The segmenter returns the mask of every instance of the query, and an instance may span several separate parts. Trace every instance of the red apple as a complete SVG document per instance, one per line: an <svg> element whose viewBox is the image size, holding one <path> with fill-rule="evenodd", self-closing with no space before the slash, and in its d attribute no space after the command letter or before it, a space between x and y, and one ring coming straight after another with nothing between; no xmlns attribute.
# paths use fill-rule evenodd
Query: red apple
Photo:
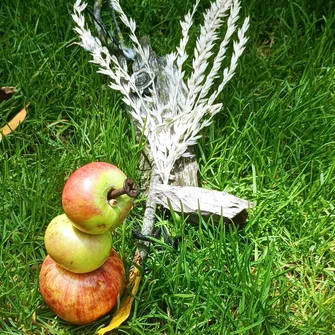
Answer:
<svg viewBox="0 0 335 335"><path fill-rule="evenodd" d="M40 291L47 305L61 318L68 322L79 325L87 324L96 320L107 313L114 307L122 293L125 283L124 268L121 260L116 252L112 250L106 262L98 269L90 273L80 274L73 273L58 265L54 262L50 256L46 257L42 265L39 276L39 283Z"/></svg>
<svg viewBox="0 0 335 335"><path fill-rule="evenodd" d="M94 162L83 166L71 174L64 187L62 195L62 203L64 211L78 229L90 234L100 234L106 232L119 226L125 218L131 209L133 204L132 198L126 194L120 195L111 199L111 191L123 188L127 176L118 168L111 164L103 162Z"/></svg>
<svg viewBox="0 0 335 335"><path fill-rule="evenodd" d="M71 221L64 213L54 218L47 227L45 234L45 246L48 253L55 262L68 270L77 273L87 273L95 270L101 266L109 256L112 246L112 240L111 233L109 232L97 235L88 234L81 231L74 227Z"/></svg>

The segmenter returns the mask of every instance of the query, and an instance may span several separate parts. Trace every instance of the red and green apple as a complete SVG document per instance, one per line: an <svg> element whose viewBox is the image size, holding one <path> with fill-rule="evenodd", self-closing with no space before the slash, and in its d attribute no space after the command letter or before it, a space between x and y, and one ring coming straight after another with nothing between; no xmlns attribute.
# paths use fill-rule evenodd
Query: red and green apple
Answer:
<svg viewBox="0 0 335 335"><path fill-rule="evenodd" d="M62 195L62 205L65 213L79 230L91 234L100 234L116 228L121 224L133 206L133 199L125 193L116 197L111 197L111 192L120 189L122 189L127 178L125 174L117 167L111 164L104 162L94 162L85 165L73 172L65 184Z"/></svg>
<svg viewBox="0 0 335 335"><path fill-rule="evenodd" d="M96 320L109 312L114 307L122 293L125 283L125 279L123 263L116 252L112 250L108 258L102 266L92 272L81 274L71 272L58 265L48 254L42 265L39 276L39 285L41 294L48 306L61 318L68 322L79 325L87 324Z"/></svg>

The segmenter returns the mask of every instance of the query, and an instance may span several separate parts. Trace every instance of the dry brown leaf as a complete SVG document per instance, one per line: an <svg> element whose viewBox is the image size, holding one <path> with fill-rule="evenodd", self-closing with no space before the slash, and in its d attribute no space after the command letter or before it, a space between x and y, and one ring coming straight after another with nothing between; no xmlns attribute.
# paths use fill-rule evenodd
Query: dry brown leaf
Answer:
<svg viewBox="0 0 335 335"><path fill-rule="evenodd" d="M97 335L104 335L105 333L115 329L121 325L129 316L134 298L138 290L141 279L141 275L140 271L137 267L133 267L130 272L130 277L129 282L127 286L128 291L128 295L121 304L119 308L114 315L109 325L103 328L98 331Z"/></svg>
<svg viewBox="0 0 335 335"><path fill-rule="evenodd" d="M26 109L29 105L29 103L27 103L24 108L13 117L5 126L0 129L0 139L3 137L1 136L5 136L9 134L18 127L20 123L22 123L25 119L27 114Z"/></svg>
<svg viewBox="0 0 335 335"><path fill-rule="evenodd" d="M6 100L10 99L13 94L16 93L16 88L14 87L1 87L0 90L0 102Z"/></svg>

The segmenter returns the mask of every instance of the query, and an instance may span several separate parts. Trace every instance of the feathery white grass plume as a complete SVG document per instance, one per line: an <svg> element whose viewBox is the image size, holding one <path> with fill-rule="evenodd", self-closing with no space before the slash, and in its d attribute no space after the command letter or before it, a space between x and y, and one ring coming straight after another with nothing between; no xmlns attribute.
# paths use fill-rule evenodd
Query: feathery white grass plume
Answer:
<svg viewBox="0 0 335 335"><path fill-rule="evenodd" d="M175 162L181 157L191 156L187 149L196 143L202 129L211 124L213 116L221 110L223 104L215 101L225 86L235 73L238 60L244 51L247 40L246 33L249 26L249 18L245 19L241 27L237 30L237 22L239 18L240 0L217 0L212 2L210 7L204 14L199 36L196 41L192 63L192 73L186 78L184 67L190 55L187 54L186 47L189 41L189 32L200 0L196 0L193 10L187 13L181 23L182 35L179 45L174 52L166 56L166 65L164 69L164 75L167 79L166 91L168 95L167 101L160 101L155 80L149 88L150 94L143 94L137 86L126 62L120 62L115 55L111 55L97 37L92 36L91 32L85 25L85 20L82 14L87 4L77 0L74 7L73 19L77 25L75 29L81 40L80 45L92 55L92 61L100 66L98 72L111 77L110 87L121 92L123 96L123 101L131 108L130 112L140 130L145 136L148 142L151 156L154 162L155 172L159 174L162 184L168 184ZM110 0L122 23L130 30L129 36L137 56L144 64L147 73L151 72L149 60L149 50L143 47L136 35L136 25L135 21L127 17L123 11L118 0ZM229 65L221 70L228 46L236 32L237 37L233 42L233 49ZM226 17L228 17L225 35L221 38L220 31ZM219 40L219 46L216 56L214 50ZM218 84L217 88L213 90L214 83Z"/></svg>

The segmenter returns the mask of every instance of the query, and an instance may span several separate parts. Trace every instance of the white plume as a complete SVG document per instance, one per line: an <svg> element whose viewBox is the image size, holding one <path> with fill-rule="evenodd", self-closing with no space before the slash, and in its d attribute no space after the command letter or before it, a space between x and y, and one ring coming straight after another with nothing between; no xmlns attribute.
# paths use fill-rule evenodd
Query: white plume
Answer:
<svg viewBox="0 0 335 335"><path fill-rule="evenodd" d="M110 87L121 92L123 96L123 101L130 107L132 116L136 121L137 125L148 141L150 153L154 161L156 172L160 175L162 184L168 184L175 163L178 158L190 156L188 148L196 143L202 129L210 125L213 117L222 109L222 102L215 102L223 88L234 75L238 60L244 51L247 40L246 33L249 26L249 18L245 19L241 27L237 29L237 22L239 18L240 0L217 0L212 2L210 8L203 14L203 21L193 54L191 75L187 79L184 70L185 62L191 57L186 51L186 47L189 41L189 31L193 23L193 18L200 0L196 0L193 10L187 13L181 24L182 36L176 51L166 56L167 63L165 69L165 74L168 79L168 103L160 101L154 81L149 96L140 94L131 75L126 62L121 62L105 48L97 37L92 36L91 32L85 25L85 20L82 13L88 5L80 0L77 0L74 5L73 19L76 24L75 30L80 38L79 44L92 55L92 62L99 65L98 72L111 77ZM142 47L136 35L136 23L124 13L118 0L111 0L112 4L121 21L129 30L129 35L133 48L145 64L146 70L150 72L149 57L149 50ZM222 65L225 59L227 47L232 41L233 49L230 61L223 70ZM227 28L222 39L220 29L225 21L227 17ZM214 48L219 42L218 50L215 55ZM217 89L212 88L217 83Z"/></svg>

